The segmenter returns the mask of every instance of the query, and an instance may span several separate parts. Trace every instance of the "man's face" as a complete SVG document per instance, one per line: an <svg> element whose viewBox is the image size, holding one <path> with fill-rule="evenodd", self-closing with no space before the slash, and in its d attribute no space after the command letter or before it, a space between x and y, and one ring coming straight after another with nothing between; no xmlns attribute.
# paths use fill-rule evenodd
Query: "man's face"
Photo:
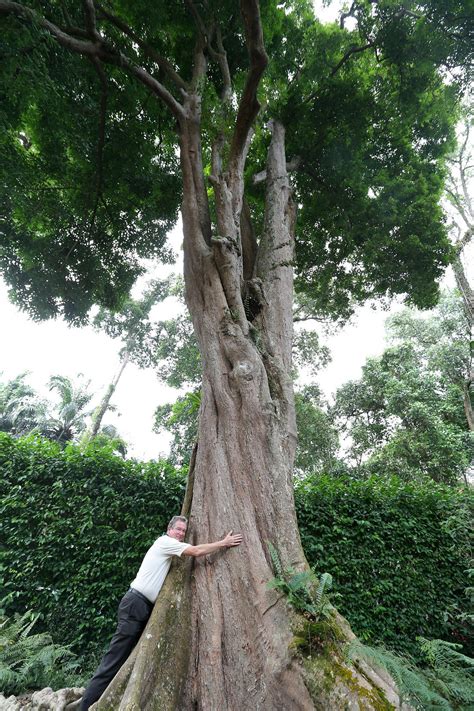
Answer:
<svg viewBox="0 0 474 711"><path fill-rule="evenodd" d="M182 521L177 521L172 528L167 531L167 535L181 542L184 541L185 536L187 528L187 524Z"/></svg>

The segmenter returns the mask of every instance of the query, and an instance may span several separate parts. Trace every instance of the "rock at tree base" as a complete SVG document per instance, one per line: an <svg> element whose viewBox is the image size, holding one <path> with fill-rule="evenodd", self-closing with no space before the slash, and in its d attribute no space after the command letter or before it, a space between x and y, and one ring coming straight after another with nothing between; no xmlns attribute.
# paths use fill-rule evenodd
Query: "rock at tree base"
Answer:
<svg viewBox="0 0 474 711"><path fill-rule="evenodd" d="M32 693L30 697L19 697L11 696L6 699L4 695L0 694L0 711L75 711L78 707L77 701L81 698L84 692L84 688L75 687L62 689L55 691L48 687Z"/></svg>

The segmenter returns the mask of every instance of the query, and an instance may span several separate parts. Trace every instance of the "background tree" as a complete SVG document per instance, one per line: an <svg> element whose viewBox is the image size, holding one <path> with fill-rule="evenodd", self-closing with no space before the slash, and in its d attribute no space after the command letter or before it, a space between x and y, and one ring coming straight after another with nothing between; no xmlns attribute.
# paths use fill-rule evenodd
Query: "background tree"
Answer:
<svg viewBox="0 0 474 711"><path fill-rule="evenodd" d="M79 5L0 0L6 46L2 109L3 179L0 263L17 300L37 318L62 313L73 322L82 320L93 303L119 308L140 268L140 257L157 255L182 203L186 298L204 366L197 449L186 505L191 505L190 540L216 539L228 528L243 528L250 555L234 554L231 566L222 558L177 570L169 576L145 637L113 683L111 703L149 708L156 696L164 707L212 708L310 708L321 701L319 690L313 703L298 664L289 658L290 626L285 603L264 586L272 574L266 540L276 541L284 565L305 566L296 524L291 479L296 437L291 372L293 270L295 253L298 288L311 295L324 313L347 314L355 303L378 294L405 294L420 307L434 305L437 281L451 254L437 201L443 184L442 162L451 142L457 99L467 75L460 69L469 54L467 5L436 3L353 3L354 29L346 29L344 12L339 25L321 26L305 0L285 4L242 0L239 14L234 3L179 4L120 1L104 7L90 0ZM150 641L161 622L161 647ZM258 121L261 99L266 107ZM296 205L299 209L295 247Z"/></svg>
<svg viewBox="0 0 474 711"><path fill-rule="evenodd" d="M11 380L0 384L0 431L8 432L16 436L31 434L39 434L62 445L72 441L85 443L84 437L87 427L87 419L94 413L88 407L95 394L89 391L90 382L83 382L81 374L76 382L65 376L56 375L51 377L48 383L49 390L57 394L57 401L40 398L35 390L25 382L27 374L22 374ZM127 446L113 425L105 425L97 432L96 443L97 447L106 446L125 455Z"/></svg>
<svg viewBox="0 0 474 711"><path fill-rule="evenodd" d="M301 477L317 473L340 474L345 468L338 455L339 445L339 437L332 418L328 413L328 407L317 385L308 385L295 393L295 404L298 438L295 460L295 470Z"/></svg>
<svg viewBox="0 0 474 711"><path fill-rule="evenodd" d="M153 323L150 319L150 312L156 303L164 299L168 295L169 287L169 280L155 280L147 285L140 299L126 298L119 312L113 312L102 307L94 317L92 325L114 338L121 338L123 346L120 352L120 365L119 369L108 386L100 403L93 413L90 429L84 436L84 442L96 438L99 433L103 417L110 407L111 400L125 368L130 360L137 362L141 365L148 363L154 350L153 346L159 338L160 329L154 328Z"/></svg>
<svg viewBox="0 0 474 711"><path fill-rule="evenodd" d="M35 390L25 381L28 373L23 373L4 383L0 383L0 431L7 432L16 435L22 435L32 432L44 418L46 403L38 397Z"/></svg>
<svg viewBox="0 0 474 711"><path fill-rule="evenodd" d="M466 111L465 123L459 139L457 150L449 160L450 168L446 190L449 202L454 210L454 218L451 228L455 249L455 256L453 260L453 269L457 286L462 297L472 345L473 340L474 318L474 291L464 264L468 254L472 254L472 240L474 233L474 210L471 196L474 165L472 151L472 142L470 142L470 132L472 120L472 110L470 106ZM465 411L469 429L474 432L474 413L472 405L474 377L471 358L470 367L466 369L463 386Z"/></svg>
<svg viewBox="0 0 474 711"><path fill-rule="evenodd" d="M86 418L92 413L88 408L94 394L90 392L90 381L84 382L80 373L76 383L66 376L55 375L50 378L48 384L50 391L56 393L58 400L54 408L46 412L44 420L39 425L40 432L49 438L63 444L76 438L86 430Z"/></svg>
<svg viewBox="0 0 474 711"><path fill-rule="evenodd" d="M396 474L407 480L428 477L441 482L456 483L468 468L474 453L474 443L464 412L464 385L471 361L469 329L458 292L444 293L436 312L428 318L408 309L389 318L387 322L387 333L392 345L378 358L367 359L361 380L348 382L337 391L334 413L343 430L350 438L349 456L361 473Z"/></svg>

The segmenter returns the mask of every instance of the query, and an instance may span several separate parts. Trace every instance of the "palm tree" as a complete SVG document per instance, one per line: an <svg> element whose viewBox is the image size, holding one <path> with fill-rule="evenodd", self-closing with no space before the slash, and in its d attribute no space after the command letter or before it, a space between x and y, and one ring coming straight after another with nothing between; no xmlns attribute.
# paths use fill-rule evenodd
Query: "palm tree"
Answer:
<svg viewBox="0 0 474 711"><path fill-rule="evenodd" d="M0 431L7 432L14 435L24 435L36 430L45 419L47 408L46 402L40 399L35 390L24 381L29 373L25 372L4 383L0 383Z"/></svg>
<svg viewBox="0 0 474 711"><path fill-rule="evenodd" d="M56 392L59 397L59 401L53 413L49 412L38 428L41 434L51 439L63 444L77 438L86 428L86 418L91 415L91 411L86 409L94 395L89 391L90 381L74 383L71 379L65 376L55 375L50 378L48 384L50 392ZM79 378L84 377L80 373Z"/></svg>

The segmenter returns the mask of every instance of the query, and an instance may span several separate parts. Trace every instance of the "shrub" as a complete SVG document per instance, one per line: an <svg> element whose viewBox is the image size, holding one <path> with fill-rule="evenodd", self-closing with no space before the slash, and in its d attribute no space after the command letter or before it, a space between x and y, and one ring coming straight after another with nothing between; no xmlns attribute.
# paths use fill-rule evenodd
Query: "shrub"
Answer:
<svg viewBox="0 0 474 711"><path fill-rule="evenodd" d="M465 593L471 534L466 515L466 507L470 509L472 521L473 492L432 483L407 484L397 479L372 478L364 481L322 476L299 483L296 493L296 503L303 545L310 565L319 571L327 570L333 575L335 591L342 594L337 608L348 619L356 634L367 642L381 642L391 648L420 657L420 652L415 640L417 636L443 638L463 645L466 653L472 655L474 640L468 638L462 616L448 614L453 607L465 609L468 602Z"/></svg>

